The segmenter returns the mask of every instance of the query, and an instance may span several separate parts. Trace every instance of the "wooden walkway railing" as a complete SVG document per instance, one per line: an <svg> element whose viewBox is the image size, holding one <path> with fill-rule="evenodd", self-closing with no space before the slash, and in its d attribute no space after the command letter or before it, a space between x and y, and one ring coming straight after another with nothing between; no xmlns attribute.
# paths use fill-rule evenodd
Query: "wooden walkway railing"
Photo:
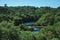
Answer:
<svg viewBox="0 0 60 40"><path fill-rule="evenodd" d="M43 26L32 26L28 27L28 29L37 28L43 28Z"/></svg>

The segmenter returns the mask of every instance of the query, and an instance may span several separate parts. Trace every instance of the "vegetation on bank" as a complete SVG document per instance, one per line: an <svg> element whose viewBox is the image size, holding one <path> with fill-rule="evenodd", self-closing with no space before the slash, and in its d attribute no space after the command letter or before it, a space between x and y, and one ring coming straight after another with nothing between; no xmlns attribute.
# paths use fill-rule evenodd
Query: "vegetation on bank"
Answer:
<svg viewBox="0 0 60 40"><path fill-rule="evenodd" d="M60 7L56 8L46 7L39 7L41 8L30 6L22 6L12 7L8 7L6 4L4 7L0 6L0 40L60 40ZM36 23L32 26L44 26L44 27L40 29L38 33L35 33L29 30L28 29L27 27L27 31L24 31L27 26L22 23L26 23L24 22L34 22Z"/></svg>

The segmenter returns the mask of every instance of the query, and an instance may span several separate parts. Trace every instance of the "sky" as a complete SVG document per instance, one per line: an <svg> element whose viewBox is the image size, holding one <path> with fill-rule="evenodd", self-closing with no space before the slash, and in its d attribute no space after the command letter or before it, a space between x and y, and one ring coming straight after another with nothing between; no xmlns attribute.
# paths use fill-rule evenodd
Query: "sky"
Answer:
<svg viewBox="0 0 60 40"><path fill-rule="evenodd" d="M46 6L54 7L55 8L60 6L60 0L0 0L0 6L4 6L4 4L7 4L9 6L33 6L37 7Z"/></svg>

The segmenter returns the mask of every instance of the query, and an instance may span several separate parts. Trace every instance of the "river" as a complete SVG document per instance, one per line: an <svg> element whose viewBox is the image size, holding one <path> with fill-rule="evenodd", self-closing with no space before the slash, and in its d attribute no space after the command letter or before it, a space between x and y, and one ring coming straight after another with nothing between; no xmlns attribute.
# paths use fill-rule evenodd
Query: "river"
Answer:
<svg viewBox="0 0 60 40"><path fill-rule="evenodd" d="M27 26L32 26L36 23L34 22L25 22L24 24ZM37 27L33 28L33 30L34 32L38 32L39 30L39 28L35 28Z"/></svg>
<svg viewBox="0 0 60 40"><path fill-rule="evenodd" d="M24 24L27 26L31 26L35 24L35 22L25 22Z"/></svg>

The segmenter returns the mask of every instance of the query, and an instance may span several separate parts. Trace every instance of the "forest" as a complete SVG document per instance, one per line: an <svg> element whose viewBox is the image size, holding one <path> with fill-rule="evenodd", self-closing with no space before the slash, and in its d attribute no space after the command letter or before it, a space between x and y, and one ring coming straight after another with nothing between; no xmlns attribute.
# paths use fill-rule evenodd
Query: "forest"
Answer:
<svg viewBox="0 0 60 40"><path fill-rule="evenodd" d="M49 7L45 6L47 7L41 7L27 6L8 6L5 4L4 6L0 6L0 40L60 40L60 7L55 8ZM29 23L30 22L35 22L31 25L25 25L25 23ZM35 28L36 28L40 29L38 30L35 29L35 32L34 29Z"/></svg>

